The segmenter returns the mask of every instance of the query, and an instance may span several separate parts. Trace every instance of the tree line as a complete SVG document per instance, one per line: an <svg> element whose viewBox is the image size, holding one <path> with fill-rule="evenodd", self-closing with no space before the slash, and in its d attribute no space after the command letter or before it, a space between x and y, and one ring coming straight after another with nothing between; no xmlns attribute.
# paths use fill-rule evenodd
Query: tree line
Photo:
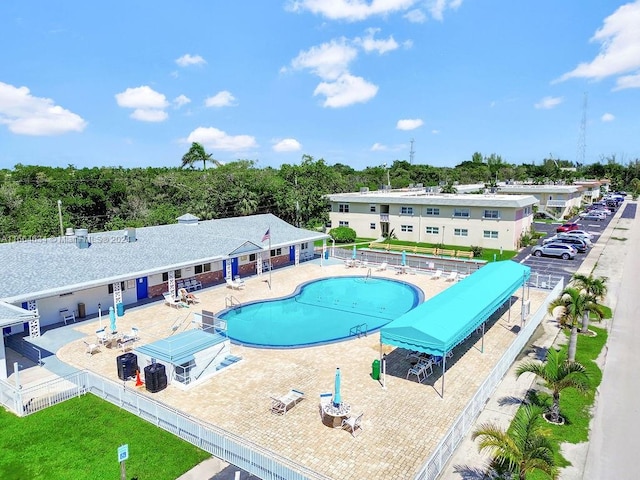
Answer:
<svg viewBox="0 0 640 480"><path fill-rule="evenodd" d="M322 228L328 220L328 204L324 198L325 194L356 191L364 187L375 190L389 184L393 189L411 185L440 186L446 191L455 191L455 184L479 183L489 186L504 180L531 181L535 183L568 182L581 178L609 178L616 189L640 190L640 160L623 165L614 158L576 168L570 162L546 158L539 164L514 165L504 161L499 155L484 156L476 151L470 159L452 167L440 167L397 160L390 166L371 166L360 171L341 163L330 165L324 160L303 155L299 164L283 164L278 168L260 167L253 160L240 160L226 164L217 161L198 144L194 144L185 155L179 167L126 168L122 167L96 167L88 168L17 165L12 169L0 169L0 235L4 242L16 237L47 237L60 235L59 211L62 215L64 227L87 228L90 232L175 223L177 217L189 212L203 220L266 213L272 213L292 224L308 228ZM200 161L203 169L195 168Z"/></svg>

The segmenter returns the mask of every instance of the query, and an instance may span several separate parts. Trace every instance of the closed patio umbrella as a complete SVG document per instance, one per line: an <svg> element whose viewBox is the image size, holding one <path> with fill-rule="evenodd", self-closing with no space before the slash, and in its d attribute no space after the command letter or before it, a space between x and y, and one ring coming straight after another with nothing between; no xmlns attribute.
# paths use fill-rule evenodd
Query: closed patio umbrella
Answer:
<svg viewBox="0 0 640 480"><path fill-rule="evenodd" d="M406 266L406 251L403 250L402 253L401 265L404 266Z"/></svg>
<svg viewBox="0 0 640 480"><path fill-rule="evenodd" d="M114 332L116 331L116 316L115 311L113 307L109 307L110 327L113 333Z"/></svg>
<svg viewBox="0 0 640 480"><path fill-rule="evenodd" d="M339 405L343 402L341 402L341 396L340 392L341 382L341 374L339 366L336 370L335 377L334 394L333 403L335 407L341 406Z"/></svg>
<svg viewBox="0 0 640 480"><path fill-rule="evenodd" d="M356 246L354 243L352 254L352 258L354 261L357 257L357 253Z"/></svg>

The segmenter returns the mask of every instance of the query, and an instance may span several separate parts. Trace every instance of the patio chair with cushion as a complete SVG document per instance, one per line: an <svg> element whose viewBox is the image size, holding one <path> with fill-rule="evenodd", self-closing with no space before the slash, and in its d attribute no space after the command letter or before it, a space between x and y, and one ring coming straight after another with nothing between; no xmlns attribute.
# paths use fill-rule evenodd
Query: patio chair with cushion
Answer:
<svg viewBox="0 0 640 480"><path fill-rule="evenodd" d="M364 414L362 413L356 416L352 416L345 418L342 422L342 428L350 430L353 437L356 437L356 431L362 431L362 419Z"/></svg>
<svg viewBox="0 0 640 480"><path fill-rule="evenodd" d="M287 411L294 407L298 402L304 399L304 393L300 391L292 389L286 394L282 396L278 397L274 396L270 396L271 400L271 413L282 415L285 415Z"/></svg>

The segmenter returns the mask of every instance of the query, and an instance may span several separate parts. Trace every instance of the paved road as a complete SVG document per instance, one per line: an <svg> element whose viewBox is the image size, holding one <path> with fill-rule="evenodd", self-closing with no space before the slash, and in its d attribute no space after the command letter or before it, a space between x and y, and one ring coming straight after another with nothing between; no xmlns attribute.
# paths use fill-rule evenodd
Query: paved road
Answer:
<svg viewBox="0 0 640 480"><path fill-rule="evenodd" d="M589 451L582 479L613 479L622 480L638 478L638 452L640 428L640 383L638 379L638 349L640 345L640 324L637 318L637 313L640 309L640 295L638 295L638 272L640 272L640 256L635 252L640 252L640 220L636 217L631 230L616 230L614 236L627 239L627 255L614 264L607 267L608 272L600 272L596 269L596 275L607 275L610 279L611 285L609 299L613 302L617 301L614 318L611 327L603 379L599 393L594 417L591 426ZM627 210L622 217L627 217ZM635 215L635 205L627 205L634 208Z"/></svg>

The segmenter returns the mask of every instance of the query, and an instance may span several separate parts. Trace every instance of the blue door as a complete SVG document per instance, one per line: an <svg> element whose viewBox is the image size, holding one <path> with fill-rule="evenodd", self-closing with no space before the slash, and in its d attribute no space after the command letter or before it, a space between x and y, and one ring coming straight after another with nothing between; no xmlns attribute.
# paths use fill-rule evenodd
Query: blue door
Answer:
<svg viewBox="0 0 640 480"><path fill-rule="evenodd" d="M235 257L231 259L231 266L232 274L232 278L234 278L238 275L239 271L239 261L238 257Z"/></svg>
<svg viewBox="0 0 640 480"><path fill-rule="evenodd" d="M294 261L295 263L295 246L291 245L289 248L289 261L293 263Z"/></svg>
<svg viewBox="0 0 640 480"><path fill-rule="evenodd" d="M222 271L223 279L227 277L227 272L226 268L227 262L226 260L223 260L222 265Z"/></svg>
<svg viewBox="0 0 640 480"><path fill-rule="evenodd" d="M148 295L148 278L146 277L141 277L136 280L137 300L147 299Z"/></svg>

